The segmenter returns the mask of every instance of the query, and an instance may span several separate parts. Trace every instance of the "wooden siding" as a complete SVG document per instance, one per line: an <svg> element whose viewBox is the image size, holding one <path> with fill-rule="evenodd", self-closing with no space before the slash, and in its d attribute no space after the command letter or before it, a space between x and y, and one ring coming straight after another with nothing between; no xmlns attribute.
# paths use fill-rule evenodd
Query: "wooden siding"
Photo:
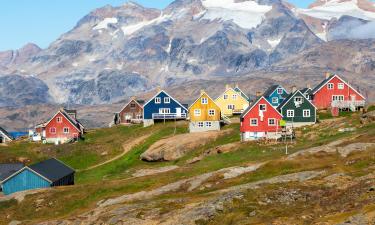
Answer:
<svg viewBox="0 0 375 225"><path fill-rule="evenodd" d="M47 188L51 186L50 182L26 168L25 170L11 178L2 184L3 192L6 195L8 195L16 192L35 189L43 188Z"/></svg>
<svg viewBox="0 0 375 225"><path fill-rule="evenodd" d="M80 137L81 134L79 130L63 116L61 112L60 112L46 125L45 129L46 133L46 138L49 139L69 139L76 138ZM69 128L69 132L68 133L64 133L64 128ZM57 132L53 133L51 132L51 128L55 128ZM58 122L57 119L59 117L62 119L61 122Z"/></svg>
<svg viewBox="0 0 375 225"><path fill-rule="evenodd" d="M235 91L231 88L229 88L221 95L215 100L215 102L220 108L222 113L229 116L233 115L233 110L229 109L228 110L228 105L234 105L234 111L238 111L239 113L242 109L243 111L249 106L249 102L239 93ZM224 95L228 95L228 99L224 99ZM236 99L233 99L233 95L237 95Z"/></svg>
<svg viewBox="0 0 375 225"><path fill-rule="evenodd" d="M288 94L284 88L280 86L270 95L269 96L265 96L267 100L272 106L277 107L284 101L286 95L287 97L288 95ZM282 94L278 94L277 90L278 88L282 88L283 92ZM275 98L279 99L277 103L272 101L274 97Z"/></svg>
<svg viewBox="0 0 375 225"><path fill-rule="evenodd" d="M142 119L143 115L143 109L135 100L131 100L122 110L119 114L121 123L131 123L131 120ZM135 107L131 107L134 103Z"/></svg>
<svg viewBox="0 0 375 225"><path fill-rule="evenodd" d="M281 111L284 120L290 122L296 122L296 123L300 122L305 123L309 123L316 122L316 109L312 103L300 92L298 91L286 104L282 106ZM298 108L294 102L294 98L297 97L302 97L303 101L303 102ZM294 116L293 118L289 117L287 117L287 110L294 110ZM310 117L303 117L303 111L306 110L310 110Z"/></svg>
<svg viewBox="0 0 375 225"><path fill-rule="evenodd" d="M180 108L181 109L181 113L187 114L188 113L184 106L182 105L164 92L163 90L162 92L158 93L158 95L153 98L147 103L144 106L144 119L148 119L149 120L153 119L152 114L157 113L159 113L159 109L163 108L167 108L170 109L170 113L172 114L177 112L176 108ZM155 102L155 98L156 98L159 97L161 98L161 102L160 104L156 104ZM164 98L166 97L170 97L170 103L165 103Z"/></svg>
<svg viewBox="0 0 375 225"><path fill-rule="evenodd" d="M352 100L352 95L355 101L360 101L365 100L362 96L357 93L357 92L342 81L336 76L335 76L328 82L319 90L314 94L313 99L313 104L319 109L326 109L331 107L332 100L332 96L335 95L340 95L344 96L344 100L347 101ZM339 83L343 83L344 84L344 88L342 89L338 89L338 85ZM328 84L331 83L335 86L334 87L333 89L328 89Z"/></svg>
<svg viewBox="0 0 375 225"><path fill-rule="evenodd" d="M190 120L193 122L206 121L220 121L221 117L221 110L219 106L205 93L203 93L197 100L189 109ZM201 98L205 98L209 99L207 104L202 104ZM210 116L208 111L212 109L216 111L214 116ZM198 109L202 112L200 112L200 116L196 116L194 112L197 108Z"/></svg>

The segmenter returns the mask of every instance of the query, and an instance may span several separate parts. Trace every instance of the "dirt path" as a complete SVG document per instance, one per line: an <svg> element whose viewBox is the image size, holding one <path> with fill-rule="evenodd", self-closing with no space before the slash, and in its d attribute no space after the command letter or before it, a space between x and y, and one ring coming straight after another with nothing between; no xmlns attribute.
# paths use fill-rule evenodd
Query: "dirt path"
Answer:
<svg viewBox="0 0 375 225"><path fill-rule="evenodd" d="M123 143L122 148L123 148L123 152L115 157L108 160L99 164L92 166L82 170L78 170L79 172L91 170L99 167L110 163L122 157L135 147L144 141L152 135L150 134L146 135L145 135L132 140L132 141L127 142Z"/></svg>

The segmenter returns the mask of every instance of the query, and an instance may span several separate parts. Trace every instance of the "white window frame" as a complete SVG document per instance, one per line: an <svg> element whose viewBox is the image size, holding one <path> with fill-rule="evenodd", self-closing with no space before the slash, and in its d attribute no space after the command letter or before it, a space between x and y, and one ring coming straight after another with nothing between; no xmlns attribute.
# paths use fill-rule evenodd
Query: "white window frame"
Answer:
<svg viewBox="0 0 375 225"><path fill-rule="evenodd" d="M204 126L204 122L198 122L198 125L196 125L200 128L203 128Z"/></svg>
<svg viewBox="0 0 375 225"><path fill-rule="evenodd" d="M332 101L344 101L345 99L344 95L332 95Z"/></svg>
<svg viewBox="0 0 375 225"><path fill-rule="evenodd" d="M277 124L276 119L277 118L268 118L268 125L271 126L276 126L276 122ZM271 119L272 120L274 121L274 124L270 124Z"/></svg>
<svg viewBox="0 0 375 225"><path fill-rule="evenodd" d="M201 110L199 109L195 109L194 112L194 116L201 116Z"/></svg>
<svg viewBox="0 0 375 225"><path fill-rule="evenodd" d="M70 130L69 127L64 127L63 130L64 135L65 134L69 134Z"/></svg>
<svg viewBox="0 0 375 225"><path fill-rule="evenodd" d="M295 111L293 110L287 110L287 118L294 118L295 116Z"/></svg>
<svg viewBox="0 0 375 225"><path fill-rule="evenodd" d="M50 130L51 135L52 134L56 134L57 130L55 127L51 127ZM54 131L53 132L53 130L54 130Z"/></svg>
<svg viewBox="0 0 375 225"><path fill-rule="evenodd" d="M155 100L155 104L161 104L161 97L156 97Z"/></svg>
<svg viewBox="0 0 375 225"><path fill-rule="evenodd" d="M328 82L327 87L329 90L333 90L334 88L334 83L329 83Z"/></svg>
<svg viewBox="0 0 375 225"><path fill-rule="evenodd" d="M212 127L212 122L210 121L206 121L205 123L205 127Z"/></svg>
<svg viewBox="0 0 375 225"><path fill-rule="evenodd" d="M267 111L267 104L259 104L259 111L263 111L263 112ZM261 106L264 106L264 110L261 109Z"/></svg>
<svg viewBox="0 0 375 225"><path fill-rule="evenodd" d="M223 97L224 100L227 100L229 98L228 94L224 94Z"/></svg>
<svg viewBox="0 0 375 225"><path fill-rule="evenodd" d="M311 116L311 110L309 109L304 109L303 112L303 117L306 118L310 118Z"/></svg>
<svg viewBox="0 0 375 225"><path fill-rule="evenodd" d="M60 116L56 118L57 123L62 123L62 117Z"/></svg>
<svg viewBox="0 0 375 225"><path fill-rule="evenodd" d="M297 102L301 104L303 103L303 97L299 96L297 96L294 98L294 102ZM297 101L298 98L300 101Z"/></svg>
<svg viewBox="0 0 375 225"><path fill-rule="evenodd" d="M165 115L166 114L170 114L170 108L159 108L159 114Z"/></svg>
<svg viewBox="0 0 375 225"><path fill-rule="evenodd" d="M164 97L164 103L169 104L170 102L170 97Z"/></svg>
<svg viewBox="0 0 375 225"><path fill-rule="evenodd" d="M278 97L272 97L272 103L274 104L278 104L279 102L279 101Z"/></svg>
<svg viewBox="0 0 375 225"><path fill-rule="evenodd" d="M208 104L208 98L201 98L201 104L205 104L204 105Z"/></svg>
<svg viewBox="0 0 375 225"><path fill-rule="evenodd" d="M235 105L233 104L228 104L227 107L228 110L234 110L235 109Z"/></svg>
<svg viewBox="0 0 375 225"><path fill-rule="evenodd" d="M343 83L338 83L338 88L339 90L343 90L345 88L345 84Z"/></svg>
<svg viewBox="0 0 375 225"><path fill-rule="evenodd" d="M278 89L277 87L277 94L281 95L282 93L283 95L283 89L279 87Z"/></svg>
<svg viewBox="0 0 375 225"><path fill-rule="evenodd" d="M232 97L233 100L236 100L237 98L237 94L233 94Z"/></svg>
<svg viewBox="0 0 375 225"><path fill-rule="evenodd" d="M253 127L258 126L258 119L256 118L250 118L250 126L251 126ZM256 121L256 124L251 123L254 121Z"/></svg>
<svg viewBox="0 0 375 225"><path fill-rule="evenodd" d="M209 109L208 114L210 116L215 116L216 114L216 110L214 109Z"/></svg>

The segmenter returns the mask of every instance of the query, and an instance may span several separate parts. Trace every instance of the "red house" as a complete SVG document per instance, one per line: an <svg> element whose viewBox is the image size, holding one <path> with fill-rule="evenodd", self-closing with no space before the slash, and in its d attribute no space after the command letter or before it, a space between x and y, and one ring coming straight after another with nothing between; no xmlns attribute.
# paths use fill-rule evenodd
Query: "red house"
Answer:
<svg viewBox="0 0 375 225"><path fill-rule="evenodd" d="M241 136L241 140L244 141L255 140L265 138L278 138L278 132L281 131L279 124L282 119L282 115L268 102L264 96L261 96L252 104L244 111L240 118L241 123L240 128Z"/></svg>
<svg viewBox="0 0 375 225"><path fill-rule="evenodd" d="M337 108L342 109L349 109L353 111L361 107L364 107L365 103L365 97L355 89L352 86L337 75L331 75L327 73L325 81L323 81L311 91L311 96L313 104L319 109Z"/></svg>
<svg viewBox="0 0 375 225"><path fill-rule="evenodd" d="M36 133L40 135L42 140L44 140L48 143L54 143L59 144L77 140L82 137L84 131L84 127L76 118L77 114L75 110L60 109L48 122L35 126Z"/></svg>

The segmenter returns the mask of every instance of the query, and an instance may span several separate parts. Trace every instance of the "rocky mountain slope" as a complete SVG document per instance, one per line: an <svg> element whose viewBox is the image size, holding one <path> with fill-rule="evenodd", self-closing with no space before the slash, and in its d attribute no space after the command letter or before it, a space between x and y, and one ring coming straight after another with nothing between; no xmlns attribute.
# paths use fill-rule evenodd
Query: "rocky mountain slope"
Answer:
<svg viewBox="0 0 375 225"><path fill-rule="evenodd" d="M291 75L296 76L296 69L323 74L326 70L360 74L359 81L374 75L372 39L366 41L353 39L355 35L361 35L369 38L373 36L358 32L359 27L363 27L367 31L375 16L374 5L366 0L356 1L318 1L308 9L298 9L280 0L248 0L244 1L224 0L176 0L163 10L146 8L131 2L118 7L106 6L93 11L81 19L73 29L64 34L47 48L42 50L31 44L20 50L0 53L0 83L4 84L13 79L17 80L11 88L0 88L0 95L6 97L0 101L0 106L16 107L38 103L53 103L57 104L70 103L89 105L117 102L133 95L138 95L156 87L182 86L187 82L200 81L206 84L221 77L230 81L242 77L246 77L266 71L276 74L287 69ZM347 60L339 50L344 45L349 53L356 54L355 60ZM348 38L352 40L349 45L340 40ZM326 44L325 40L337 40ZM335 60L327 60L326 54ZM370 90L369 84L362 89ZM310 60L313 54L315 62Z"/></svg>

